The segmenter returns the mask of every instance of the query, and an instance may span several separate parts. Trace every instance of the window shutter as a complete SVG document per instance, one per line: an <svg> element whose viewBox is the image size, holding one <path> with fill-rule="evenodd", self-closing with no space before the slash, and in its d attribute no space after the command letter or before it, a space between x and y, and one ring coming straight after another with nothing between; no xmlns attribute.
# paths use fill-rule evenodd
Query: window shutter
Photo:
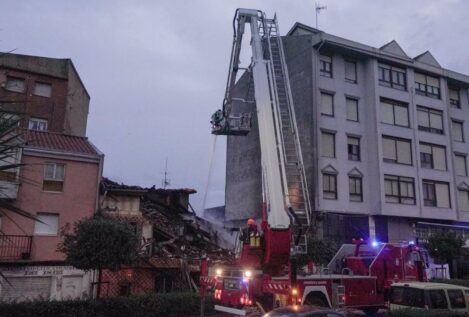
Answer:
<svg viewBox="0 0 469 317"><path fill-rule="evenodd" d="M462 210L469 211L469 193L468 191L458 190L458 194L459 206L460 210Z"/></svg>
<svg viewBox="0 0 469 317"><path fill-rule="evenodd" d="M42 223L37 221L35 222L35 226L34 233L37 234L52 235L56 235L58 232L58 221L59 217L58 215L48 214L39 214L38 213L37 218L42 221Z"/></svg>
<svg viewBox="0 0 469 317"><path fill-rule="evenodd" d="M347 97L346 102L347 120L356 121L358 121L358 101L353 99L348 98Z"/></svg>
<svg viewBox="0 0 469 317"><path fill-rule="evenodd" d="M453 139L457 141L463 141L462 124L463 123L452 121L452 127Z"/></svg>
<svg viewBox="0 0 469 317"><path fill-rule="evenodd" d="M443 130L442 118L442 114L438 113L430 112L430 127L434 128L435 129Z"/></svg>
<svg viewBox="0 0 469 317"><path fill-rule="evenodd" d="M457 155L455 155L455 170L457 175L462 176L467 176L466 160L465 156Z"/></svg>
<svg viewBox="0 0 469 317"><path fill-rule="evenodd" d="M441 170L447 170L446 161L446 153L445 148L437 147L433 147L433 155L434 169Z"/></svg>
<svg viewBox="0 0 469 317"><path fill-rule="evenodd" d="M348 61L345 61L345 78L348 79L352 81L356 81L356 63Z"/></svg>
<svg viewBox="0 0 469 317"><path fill-rule="evenodd" d="M459 93L458 91L453 89L449 89L449 97L450 99L459 100Z"/></svg>
<svg viewBox="0 0 469 317"><path fill-rule="evenodd" d="M394 107L395 111L395 121L396 125L407 126L409 125L408 114L408 112L407 107L401 106L396 106Z"/></svg>
<svg viewBox="0 0 469 317"><path fill-rule="evenodd" d="M427 111L418 109L420 110L417 111L418 121L418 125L421 126L426 127L430 127L429 115Z"/></svg>
<svg viewBox="0 0 469 317"><path fill-rule="evenodd" d="M448 185L446 184L436 183L435 186L436 190L437 206L439 207L448 208L450 207L449 190Z"/></svg>
<svg viewBox="0 0 469 317"><path fill-rule="evenodd" d="M422 74L418 73L415 73L415 82L421 83L422 84L426 84L426 80L425 78L426 76Z"/></svg>
<svg viewBox="0 0 469 317"><path fill-rule="evenodd" d="M323 93L321 93L321 100L322 110L322 114L331 115L331 116L334 115L333 102L333 96L329 94Z"/></svg>
<svg viewBox="0 0 469 317"><path fill-rule="evenodd" d="M334 135L329 133L322 133L322 156L331 157L335 157L334 140Z"/></svg>
<svg viewBox="0 0 469 317"><path fill-rule="evenodd" d="M427 77L427 84L431 86L437 87L441 86L439 84L439 78L428 76Z"/></svg>
<svg viewBox="0 0 469 317"><path fill-rule="evenodd" d="M395 141L397 142L397 146L398 160L400 163L412 164L411 153L411 149L410 142L402 141Z"/></svg>
<svg viewBox="0 0 469 317"><path fill-rule="evenodd" d="M382 122L390 124L394 124L394 120L393 107L391 104L385 102L381 102L381 118Z"/></svg>
<svg viewBox="0 0 469 317"><path fill-rule="evenodd" d="M33 94L36 95L46 97L50 97L52 88L50 84L42 83L35 83L34 90Z"/></svg>
<svg viewBox="0 0 469 317"><path fill-rule="evenodd" d="M396 152L396 147L395 143L396 141L391 139L385 138L383 138L383 157L386 159L395 160L397 159Z"/></svg>

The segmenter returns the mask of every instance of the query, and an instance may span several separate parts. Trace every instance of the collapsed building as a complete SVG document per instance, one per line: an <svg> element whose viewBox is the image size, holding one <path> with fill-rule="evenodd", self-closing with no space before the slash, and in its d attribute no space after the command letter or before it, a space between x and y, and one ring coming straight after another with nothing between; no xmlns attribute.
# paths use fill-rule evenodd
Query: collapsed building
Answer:
<svg viewBox="0 0 469 317"><path fill-rule="evenodd" d="M200 271L200 261L202 257L207 257L213 261L232 261L234 256L231 252L218 246L217 241L218 233L207 226L207 222L197 216L189 202L189 196L197 191L187 188L175 189L144 188L139 186L131 186L117 183L103 177L100 187L100 209L113 217L127 221L133 226L140 240L139 252L140 260L138 264L115 271L105 270L100 285L93 283L95 291L100 287L100 297L124 296L154 292L166 292L186 290L197 290Z"/></svg>

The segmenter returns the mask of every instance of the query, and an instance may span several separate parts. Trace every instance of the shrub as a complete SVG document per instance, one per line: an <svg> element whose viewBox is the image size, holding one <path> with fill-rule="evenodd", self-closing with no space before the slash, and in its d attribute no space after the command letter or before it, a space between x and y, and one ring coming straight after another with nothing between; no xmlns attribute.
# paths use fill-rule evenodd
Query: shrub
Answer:
<svg viewBox="0 0 469 317"><path fill-rule="evenodd" d="M16 303L0 303L0 316L5 317L112 317L116 316L129 317L150 317L165 316L169 317L190 316L198 315L200 311L200 298L198 294L192 293L169 293L167 294L151 294L139 296L123 297L94 300L40 301L32 301ZM214 308L213 300L207 296L205 307L205 311L208 315L213 312Z"/></svg>

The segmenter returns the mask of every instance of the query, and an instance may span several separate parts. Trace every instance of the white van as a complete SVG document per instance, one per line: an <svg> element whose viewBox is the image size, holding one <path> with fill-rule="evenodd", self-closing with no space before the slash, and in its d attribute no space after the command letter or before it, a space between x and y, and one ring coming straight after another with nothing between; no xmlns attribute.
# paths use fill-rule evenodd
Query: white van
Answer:
<svg viewBox="0 0 469 317"><path fill-rule="evenodd" d="M439 311L444 312L452 311L464 313L469 316L469 288L460 286L440 283L422 282L411 282L409 283L396 283L391 285L389 300L390 300L390 310L407 309L414 309L429 310L435 313Z"/></svg>

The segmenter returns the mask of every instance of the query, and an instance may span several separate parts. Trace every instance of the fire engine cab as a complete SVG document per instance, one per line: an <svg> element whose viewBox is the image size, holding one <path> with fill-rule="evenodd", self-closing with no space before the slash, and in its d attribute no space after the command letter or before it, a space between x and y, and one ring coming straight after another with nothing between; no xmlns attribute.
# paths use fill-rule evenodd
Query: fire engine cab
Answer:
<svg viewBox="0 0 469 317"><path fill-rule="evenodd" d="M308 270L298 273L296 256L306 253L307 238L312 235L315 227L315 216L311 209L307 181L303 165L302 155L282 41L276 18L268 20L260 10L237 9L233 21L234 36L228 77L223 105L212 117L212 133L218 135L236 135L240 137L248 134L251 128L252 113L232 113L232 102L248 102L232 97L232 91L237 77L242 40L246 25L250 25L251 35L252 61L248 69L253 78L255 101L260 143L262 172L262 204L261 243L245 243L241 245L236 263L225 265L212 265L203 259L201 270L201 292L212 288L214 297L218 302L218 309L244 316L246 307L257 305L266 310L289 304L308 304L332 307L356 308L372 314L385 305L391 283L402 281L425 281L425 263L419 248L413 244L401 244L379 243L360 239L342 246L326 268L315 270L310 265Z"/></svg>

